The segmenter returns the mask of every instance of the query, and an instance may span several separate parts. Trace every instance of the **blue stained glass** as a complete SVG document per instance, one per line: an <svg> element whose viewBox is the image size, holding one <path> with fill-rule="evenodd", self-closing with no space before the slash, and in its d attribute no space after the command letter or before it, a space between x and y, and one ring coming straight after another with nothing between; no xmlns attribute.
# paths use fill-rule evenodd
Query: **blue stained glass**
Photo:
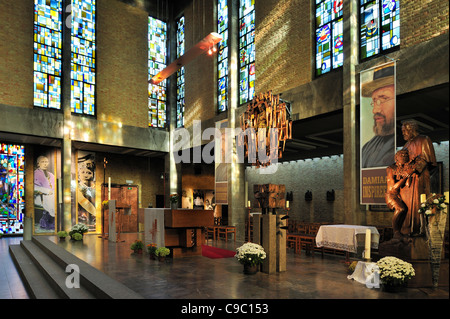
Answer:
<svg viewBox="0 0 450 319"><path fill-rule="evenodd" d="M72 81L71 92L71 111L78 114L95 115L95 101L96 53L96 47L95 43L96 35L96 0L72 0L71 41L71 77Z"/></svg>
<svg viewBox="0 0 450 319"><path fill-rule="evenodd" d="M25 187L24 178L25 156L25 150L23 146L0 143L0 185L3 187L0 187L0 235L8 234L14 235L23 234L23 226L25 207Z"/></svg>
<svg viewBox="0 0 450 319"><path fill-rule="evenodd" d="M46 1L40 0L34 0L34 42L33 46L34 50L34 106L45 108L61 109L61 104L62 49L62 0L56 0Z"/></svg>
<svg viewBox="0 0 450 319"><path fill-rule="evenodd" d="M239 92L240 100L240 104L247 103L253 99L255 92L255 62L255 15L254 0L240 0L239 21L239 45L240 51L239 55L240 67L239 84L240 94Z"/></svg>
<svg viewBox="0 0 450 319"><path fill-rule="evenodd" d="M148 78L149 80L156 75L166 67L167 59L167 24L160 20L150 17L148 19ZM153 84L149 83L148 89L149 97L149 126L154 127L166 127L166 85L167 81L165 80L157 84Z"/></svg>
<svg viewBox="0 0 450 319"><path fill-rule="evenodd" d="M218 24L218 31L222 37L222 39L218 45L218 53L217 57L218 69L218 103L217 108L218 112L225 112L228 108L228 80L227 82L228 74L228 0L218 0L218 10L217 14Z"/></svg>
<svg viewBox="0 0 450 319"><path fill-rule="evenodd" d="M184 124L185 97L185 69L183 66L177 73L177 107L176 124L177 128L183 126ZM177 22L177 58L181 57L185 52L185 18L183 15Z"/></svg>
<svg viewBox="0 0 450 319"><path fill-rule="evenodd" d="M400 0L361 0L360 5L360 56L362 60L379 54L385 51L400 45Z"/></svg>
<svg viewBox="0 0 450 319"><path fill-rule="evenodd" d="M316 9L315 13L316 19L316 75L319 76L343 65L343 24L342 20L343 12L343 0L316 0Z"/></svg>

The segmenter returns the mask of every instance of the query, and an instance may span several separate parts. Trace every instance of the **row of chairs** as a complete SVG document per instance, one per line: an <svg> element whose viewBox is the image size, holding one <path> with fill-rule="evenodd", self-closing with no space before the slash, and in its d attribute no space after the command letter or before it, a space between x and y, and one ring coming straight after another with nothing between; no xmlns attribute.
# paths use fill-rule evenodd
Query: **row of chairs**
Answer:
<svg viewBox="0 0 450 319"><path fill-rule="evenodd" d="M206 241L210 239L214 240L223 239L226 241L228 240L228 235L233 235L234 241L235 243L236 241L236 227L234 226L222 225L213 225L215 226L210 226L205 228L205 239Z"/></svg>

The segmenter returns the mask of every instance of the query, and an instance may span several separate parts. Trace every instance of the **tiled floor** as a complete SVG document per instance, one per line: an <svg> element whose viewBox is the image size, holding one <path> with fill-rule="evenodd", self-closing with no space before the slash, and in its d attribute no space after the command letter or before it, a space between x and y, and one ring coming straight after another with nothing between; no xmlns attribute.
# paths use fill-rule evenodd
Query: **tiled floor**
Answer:
<svg viewBox="0 0 450 319"><path fill-rule="evenodd" d="M54 237L49 238L80 258L119 281L148 299L449 299L448 288L438 290L409 288L404 292L394 294L384 292L379 289L370 289L357 282L347 279L346 265L342 256L326 256L322 259L319 253L314 256L297 255L288 250L286 272L269 275L264 273L253 275L244 275L242 271L243 267L233 258L211 259L199 256L170 259L163 263L149 259L148 254L136 255L130 249L130 244L137 238L142 238L143 234L121 234L125 242L111 243L94 235L87 235L82 242L65 241L61 243ZM0 238L0 299L27 299L28 297L8 252L8 245L18 243L22 238ZM208 244L231 250L235 249L240 243L209 240Z"/></svg>

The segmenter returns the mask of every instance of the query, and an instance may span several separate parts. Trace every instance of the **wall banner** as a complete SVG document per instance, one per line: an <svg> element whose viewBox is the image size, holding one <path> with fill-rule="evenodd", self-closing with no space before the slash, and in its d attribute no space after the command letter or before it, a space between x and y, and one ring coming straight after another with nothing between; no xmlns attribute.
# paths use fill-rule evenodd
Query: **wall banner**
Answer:
<svg viewBox="0 0 450 319"><path fill-rule="evenodd" d="M386 187L386 167L394 163L396 144L396 65L394 61L386 64L380 65L360 73L360 158L361 160L360 165L361 169L360 174L360 203L368 205L381 205L386 204L385 199Z"/></svg>

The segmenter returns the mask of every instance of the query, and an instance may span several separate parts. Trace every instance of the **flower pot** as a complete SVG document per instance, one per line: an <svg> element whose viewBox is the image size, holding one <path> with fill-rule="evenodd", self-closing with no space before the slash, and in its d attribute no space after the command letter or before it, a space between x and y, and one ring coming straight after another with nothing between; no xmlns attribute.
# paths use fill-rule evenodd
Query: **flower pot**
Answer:
<svg viewBox="0 0 450 319"><path fill-rule="evenodd" d="M136 249L135 248L134 253L138 254L142 254L142 249Z"/></svg>
<svg viewBox="0 0 450 319"><path fill-rule="evenodd" d="M158 256L158 260L161 262L164 262L166 258L166 256Z"/></svg>
<svg viewBox="0 0 450 319"><path fill-rule="evenodd" d="M386 292L395 293L397 293L405 291L407 285L405 283L403 284L393 284L395 285L389 284L382 284L382 290Z"/></svg>
<svg viewBox="0 0 450 319"><path fill-rule="evenodd" d="M244 264L244 271L243 269L244 274L251 275L256 274L258 271L258 265L254 265Z"/></svg>
<svg viewBox="0 0 450 319"><path fill-rule="evenodd" d="M66 239L66 237L59 237L60 242L61 241L65 241Z"/></svg>

